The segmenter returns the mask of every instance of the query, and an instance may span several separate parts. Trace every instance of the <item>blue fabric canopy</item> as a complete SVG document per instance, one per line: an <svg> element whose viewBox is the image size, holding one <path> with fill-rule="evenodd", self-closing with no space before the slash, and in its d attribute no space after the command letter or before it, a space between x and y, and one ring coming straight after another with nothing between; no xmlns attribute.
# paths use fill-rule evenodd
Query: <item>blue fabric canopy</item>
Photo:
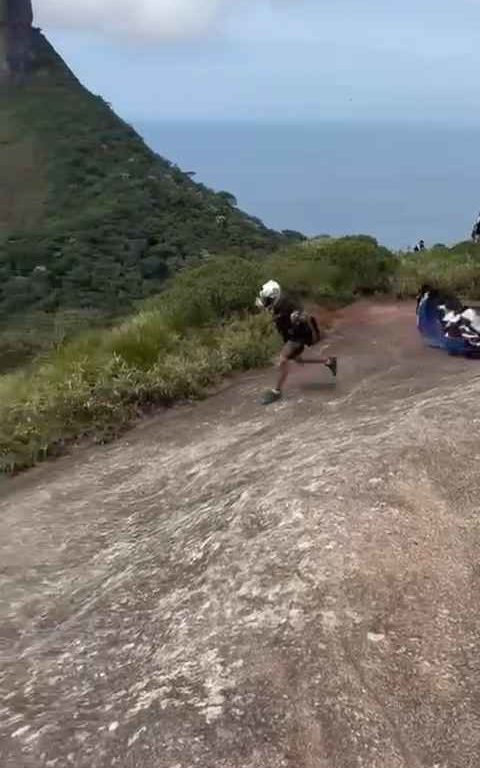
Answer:
<svg viewBox="0 0 480 768"><path fill-rule="evenodd" d="M474 309L463 306L457 298L427 286L423 286L418 297L417 310L417 326L427 345L431 347L443 349L452 355L458 355L470 357L480 356L480 314Z"/></svg>

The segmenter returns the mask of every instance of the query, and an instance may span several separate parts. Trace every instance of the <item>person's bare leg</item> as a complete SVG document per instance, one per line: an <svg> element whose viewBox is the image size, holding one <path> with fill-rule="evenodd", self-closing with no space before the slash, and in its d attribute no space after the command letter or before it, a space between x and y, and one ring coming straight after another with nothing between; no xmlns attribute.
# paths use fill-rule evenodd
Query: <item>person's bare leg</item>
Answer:
<svg viewBox="0 0 480 768"><path fill-rule="evenodd" d="M302 358L295 361L302 365L309 364L319 364L326 365L330 363L332 359L331 357L322 357L320 358L312 358L304 359Z"/></svg>
<svg viewBox="0 0 480 768"><path fill-rule="evenodd" d="M275 389L275 392L281 393L283 392L283 388L288 377L290 366L288 358L281 357L278 368L279 372Z"/></svg>
<svg viewBox="0 0 480 768"><path fill-rule="evenodd" d="M303 359L299 362L303 365L306 364L320 364L326 366L331 372L334 378L336 378L338 368L337 357L333 356L328 357L316 357L308 359Z"/></svg>
<svg viewBox="0 0 480 768"><path fill-rule="evenodd" d="M289 374L290 368L290 358L281 357L279 364L279 374L277 380L277 384L274 391L281 394ZM335 374L336 372L336 357L326 357L305 359L300 356L295 358L294 357L294 362L300 365L311 364L320 364L329 367L333 372L333 366L335 366Z"/></svg>
<svg viewBox="0 0 480 768"><path fill-rule="evenodd" d="M278 366L278 375L276 385L276 387L266 392L262 399L263 404L268 405L282 398L283 388L289 373L289 361L288 357L281 356Z"/></svg>

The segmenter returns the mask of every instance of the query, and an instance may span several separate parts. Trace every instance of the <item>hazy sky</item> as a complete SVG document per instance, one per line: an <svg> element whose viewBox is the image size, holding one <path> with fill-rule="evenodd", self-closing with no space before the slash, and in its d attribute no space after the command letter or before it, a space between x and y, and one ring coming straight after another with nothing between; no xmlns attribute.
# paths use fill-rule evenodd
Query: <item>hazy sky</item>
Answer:
<svg viewBox="0 0 480 768"><path fill-rule="evenodd" d="M36 20L86 85L103 96L125 117L133 119L271 120L368 119L455 121L480 123L479 83L480 63L480 0L74 0L36 0Z"/></svg>

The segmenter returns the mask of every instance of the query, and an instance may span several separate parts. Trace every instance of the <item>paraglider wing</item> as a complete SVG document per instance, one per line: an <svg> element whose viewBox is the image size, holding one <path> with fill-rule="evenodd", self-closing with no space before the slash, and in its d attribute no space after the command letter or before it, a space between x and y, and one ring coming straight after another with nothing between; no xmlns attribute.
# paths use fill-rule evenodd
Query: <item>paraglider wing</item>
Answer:
<svg viewBox="0 0 480 768"><path fill-rule="evenodd" d="M459 300L454 296L443 294L439 291L428 286L423 286L418 298L417 309L417 328L429 346L446 350L450 355L480 356L480 315L475 309L463 306Z"/></svg>
<svg viewBox="0 0 480 768"><path fill-rule="evenodd" d="M427 345L436 348L444 348L443 332L439 314L436 292L426 286L420 290L417 305L417 326Z"/></svg>

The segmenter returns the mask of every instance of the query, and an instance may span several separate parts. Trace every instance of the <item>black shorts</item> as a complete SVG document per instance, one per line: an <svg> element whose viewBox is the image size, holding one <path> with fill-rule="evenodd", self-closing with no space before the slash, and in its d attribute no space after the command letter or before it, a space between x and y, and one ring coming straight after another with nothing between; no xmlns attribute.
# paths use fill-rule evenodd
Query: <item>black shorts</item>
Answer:
<svg viewBox="0 0 480 768"><path fill-rule="evenodd" d="M294 360L300 357L305 349L305 343L301 341L290 340L286 342L282 351L282 357L283 357L289 360Z"/></svg>
<svg viewBox="0 0 480 768"><path fill-rule="evenodd" d="M281 355L288 360L294 360L300 357L304 351L306 347L313 347L320 339L320 335L316 321L312 318L310 323L304 321L292 326L282 334L284 339L284 347Z"/></svg>

